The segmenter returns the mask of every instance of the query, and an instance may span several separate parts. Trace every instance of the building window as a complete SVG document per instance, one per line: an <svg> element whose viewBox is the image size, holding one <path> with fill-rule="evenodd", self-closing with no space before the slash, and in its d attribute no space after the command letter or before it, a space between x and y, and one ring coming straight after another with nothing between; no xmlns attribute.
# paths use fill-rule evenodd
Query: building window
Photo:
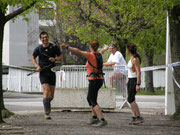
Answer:
<svg viewBox="0 0 180 135"><path fill-rule="evenodd" d="M53 10L53 8L40 8L39 11L39 20L53 20L53 14L52 16Z"/></svg>

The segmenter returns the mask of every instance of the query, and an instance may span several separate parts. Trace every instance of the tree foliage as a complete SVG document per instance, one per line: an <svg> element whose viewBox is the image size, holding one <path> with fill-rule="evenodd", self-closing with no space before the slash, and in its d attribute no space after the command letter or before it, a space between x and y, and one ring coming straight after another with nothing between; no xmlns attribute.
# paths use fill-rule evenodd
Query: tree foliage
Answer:
<svg viewBox="0 0 180 135"><path fill-rule="evenodd" d="M130 42L134 42L138 44L141 49L147 48L146 44L151 44L151 48L158 48L155 50L163 50L165 47L165 41L164 34L165 36L166 10L165 5L162 1L154 0L151 1L147 0L141 0L137 1L131 0L119 0L121 1L113 0L108 1L106 0L89 0L85 1L79 0L73 1L75 0L69 0L64 2L60 2L57 10L62 13L62 15L72 22L74 22L74 27L68 27L66 31L68 33L73 33L81 39L85 43L93 39L98 39L102 45L104 44L114 43L118 45L121 50L124 46L125 48L126 41ZM156 42L156 45L153 43Z"/></svg>
<svg viewBox="0 0 180 135"><path fill-rule="evenodd" d="M105 44L114 43L119 46L119 49L125 57L126 51L126 44L129 42L134 42L142 50L144 58L143 66L153 66L153 62L154 54L160 53L164 52L165 48L166 21L167 9L171 7L179 1L175 0L172 2L169 0L165 1L161 0L140 0L136 1L132 0L88 0L85 1L81 0L70 0L66 1L60 2L57 10L62 13L64 17L71 21L75 25L67 28L66 32L75 34L78 37L85 43L93 39L98 39L101 45ZM153 91L153 78L152 73L147 72L146 79L147 84L146 89Z"/></svg>

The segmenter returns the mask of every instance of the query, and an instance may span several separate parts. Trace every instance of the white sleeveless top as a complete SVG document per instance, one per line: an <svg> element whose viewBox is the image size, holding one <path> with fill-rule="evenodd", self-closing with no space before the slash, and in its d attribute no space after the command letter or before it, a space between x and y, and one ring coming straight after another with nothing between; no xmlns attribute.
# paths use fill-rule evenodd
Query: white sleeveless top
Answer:
<svg viewBox="0 0 180 135"><path fill-rule="evenodd" d="M135 71L133 71L133 66L134 66L131 60L132 59L130 59L127 65L128 71L128 78L137 78L137 72Z"/></svg>

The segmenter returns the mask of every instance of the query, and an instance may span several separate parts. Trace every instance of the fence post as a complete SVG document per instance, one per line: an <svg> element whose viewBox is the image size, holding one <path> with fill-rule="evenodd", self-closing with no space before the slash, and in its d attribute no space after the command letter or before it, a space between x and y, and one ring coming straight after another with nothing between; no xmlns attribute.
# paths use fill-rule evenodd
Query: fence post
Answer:
<svg viewBox="0 0 180 135"><path fill-rule="evenodd" d="M11 74L10 76L11 72L11 68L9 66L9 73L7 79L7 89L10 90L10 78Z"/></svg>
<svg viewBox="0 0 180 135"><path fill-rule="evenodd" d="M19 77L18 81L19 79L19 84L18 91L21 92L21 88L22 78L21 80L22 76L22 70L19 71L19 74L18 79Z"/></svg>
<svg viewBox="0 0 180 135"><path fill-rule="evenodd" d="M166 67L166 71L165 73L166 77L165 84L165 115L173 115L175 111L175 106L174 93L174 89L173 84L172 75L170 71L170 67ZM167 18L166 33L166 64L170 64L172 62L171 59L171 53L170 38L169 22L169 17L167 12Z"/></svg>
<svg viewBox="0 0 180 135"><path fill-rule="evenodd" d="M31 75L30 78L30 92L32 92L32 76L34 75Z"/></svg>

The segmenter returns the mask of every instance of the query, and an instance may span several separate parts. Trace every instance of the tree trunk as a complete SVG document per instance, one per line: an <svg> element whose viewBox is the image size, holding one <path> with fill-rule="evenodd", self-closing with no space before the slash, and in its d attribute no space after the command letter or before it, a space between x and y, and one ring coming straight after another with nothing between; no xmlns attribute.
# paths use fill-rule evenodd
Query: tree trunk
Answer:
<svg viewBox="0 0 180 135"><path fill-rule="evenodd" d="M153 79L153 71L146 71L145 74L145 91L148 92L154 92ZM148 46L150 45L147 45L147 49L144 49L144 65L145 67L152 66L153 65L153 61L154 51L153 49L149 49Z"/></svg>
<svg viewBox="0 0 180 135"><path fill-rule="evenodd" d="M176 62L180 61L180 19L179 22L178 19L180 16L180 6L177 6L173 8L170 12L170 36L171 48L172 62ZM175 103L176 113L180 114L180 87L179 89L175 83L174 82L174 87ZM178 67L174 67L175 73L174 71L174 75L178 83L180 83L180 66L176 66ZM176 22L178 21L178 23Z"/></svg>
<svg viewBox="0 0 180 135"><path fill-rule="evenodd" d="M3 43L4 27L5 23L3 22L4 18L3 19L4 15L4 14L0 12L0 123L4 122L3 121L2 116L2 111L5 107L4 106L3 94L2 85L2 53Z"/></svg>
<svg viewBox="0 0 180 135"><path fill-rule="evenodd" d="M120 49L120 51L122 54L125 60L126 56L126 44L128 43L124 42L121 42L123 41L119 38L114 37L116 38L114 39L117 39L118 45Z"/></svg>
<svg viewBox="0 0 180 135"><path fill-rule="evenodd" d="M122 45L120 49L121 52L125 60L126 58L126 45Z"/></svg>

